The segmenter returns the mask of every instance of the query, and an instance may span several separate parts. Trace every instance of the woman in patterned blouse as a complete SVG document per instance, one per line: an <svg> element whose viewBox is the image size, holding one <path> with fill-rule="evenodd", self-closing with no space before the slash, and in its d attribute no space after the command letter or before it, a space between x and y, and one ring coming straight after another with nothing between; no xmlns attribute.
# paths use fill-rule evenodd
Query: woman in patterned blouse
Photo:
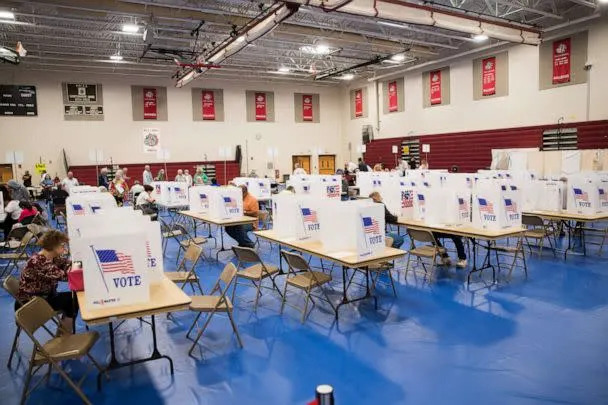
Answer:
<svg viewBox="0 0 608 405"><path fill-rule="evenodd" d="M19 303L26 303L33 297L37 296L45 299L53 309L63 313L62 326L65 331L72 331L73 318L77 315L77 305L72 299L71 292L57 292L58 281L67 281L67 273L71 266L71 261L65 258L66 249L65 245L69 240L66 234L52 230L45 233L40 242L42 249L39 253L34 254L28 261L21 273L18 297ZM16 301L15 310L21 305Z"/></svg>

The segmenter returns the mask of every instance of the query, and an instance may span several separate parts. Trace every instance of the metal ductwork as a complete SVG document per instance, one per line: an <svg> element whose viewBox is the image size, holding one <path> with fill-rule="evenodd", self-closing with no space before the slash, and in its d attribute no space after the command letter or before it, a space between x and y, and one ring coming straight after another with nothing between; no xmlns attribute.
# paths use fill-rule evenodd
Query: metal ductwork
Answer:
<svg viewBox="0 0 608 405"><path fill-rule="evenodd" d="M197 63L202 63L219 64L226 59L242 50L249 44L268 33L278 26L281 22L293 15L299 8L299 4L285 3L279 3L266 12L252 20L246 25L232 36L218 45L218 46L209 52L208 56L203 55L197 58ZM210 68L192 68L184 72L175 85L179 88L186 85L206 72Z"/></svg>
<svg viewBox="0 0 608 405"><path fill-rule="evenodd" d="M433 6L421 5L395 0L296 0L289 2L301 5L321 8L329 13L333 11L368 17L372 17L397 22L437 27L474 35L485 35L489 37L510 42L537 45L541 42L541 35L539 30L529 26L483 16L476 16Z"/></svg>

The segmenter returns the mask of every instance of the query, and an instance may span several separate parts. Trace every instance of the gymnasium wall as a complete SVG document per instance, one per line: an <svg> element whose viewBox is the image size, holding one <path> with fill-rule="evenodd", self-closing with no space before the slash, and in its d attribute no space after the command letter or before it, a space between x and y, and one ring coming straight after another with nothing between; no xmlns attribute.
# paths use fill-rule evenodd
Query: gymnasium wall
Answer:
<svg viewBox="0 0 608 405"><path fill-rule="evenodd" d="M475 101L473 95L473 59L503 52L505 48L499 48L465 58L427 66L421 69L394 75L394 79L404 77L404 112L384 113L380 107L379 130L376 121L377 117L375 83L367 81L352 83L342 94L345 102L349 102L349 90L364 87L368 89L367 101L369 114L366 118L351 119L348 112L344 111L345 153L348 157L348 145L350 141L353 158L357 158L356 146L361 144L361 126L367 124L374 125L374 139L449 133L554 124L563 116L564 123L586 121L587 83L539 91L539 47L518 44L508 48L508 77L509 89L508 96L491 98ZM590 101L589 120L608 120L606 97L608 89L608 22L605 18L588 27L588 59L593 65L590 75ZM422 108L423 72L450 65L450 105Z"/></svg>
<svg viewBox="0 0 608 405"><path fill-rule="evenodd" d="M89 150L96 148L103 150L105 160L123 164L132 163L160 163L155 154L143 153L142 129L148 127L160 128L161 134L161 147L169 149L171 162L216 161L224 159L219 156L219 147L231 146L234 155L234 147L239 143L243 149L242 171L255 169L259 175L271 175L274 171L267 169L267 163L273 160L267 152L270 147L279 149L275 161L281 174L291 172L291 155L296 154L312 155L312 166L316 167L318 154L337 154L337 162L341 162L342 99L338 88L309 85L265 83L248 83L235 85L233 81L199 80L192 84L196 87L224 89L224 122L193 121L191 88L176 89L170 80L106 75L91 76L72 73L53 73L20 71L16 68L0 70L0 84L35 85L37 89L38 117L0 117L0 164L4 159L6 150L24 151L25 168L33 169L33 165L43 159L52 174L64 174L61 153L62 147L66 150L70 165L90 165ZM104 121L64 121L61 87L62 81L93 83L102 83L105 115ZM131 85L167 86L168 121L134 121L132 113ZM245 107L245 90L274 91L275 123L247 122ZM294 117L294 93L314 92L320 95L320 123L296 123Z"/></svg>

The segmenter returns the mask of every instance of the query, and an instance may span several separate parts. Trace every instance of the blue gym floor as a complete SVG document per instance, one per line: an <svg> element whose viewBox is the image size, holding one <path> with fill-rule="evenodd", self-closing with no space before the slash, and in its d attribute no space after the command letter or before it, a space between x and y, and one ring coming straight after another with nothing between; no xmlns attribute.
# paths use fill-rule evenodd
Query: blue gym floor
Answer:
<svg viewBox="0 0 608 405"><path fill-rule="evenodd" d="M156 317L160 351L173 357L176 375L170 376L167 360L159 360L112 372L101 392L97 392L95 373L90 374L84 384L84 390L94 404L219 404L304 404L313 398L316 384L330 384L335 388L336 405L371 404L587 404L608 404L608 258L595 255L596 247L588 257L554 258L548 249L541 258L529 258L529 279L516 270L512 281L489 287L476 276L468 288L464 271L453 268L439 271L436 281L429 283L419 274L410 273L405 281L402 272L397 283L397 299L386 286L378 286L379 307L376 311L371 300L341 307L339 323L321 302L304 325L299 323L299 312L288 307L281 317L279 296L266 289L256 314L246 301L253 297L253 288L240 287L235 315L245 348L240 350L225 316L214 317L193 359L186 354L191 343L184 336L195 315L187 312L176 313L173 318ZM22 335L18 358L14 360L12 370L5 367L15 329L12 300L3 291L0 295L0 317L4 333L0 334L0 403L13 405L19 402L30 346L26 336ZM132 319L117 330L117 351L121 359L146 356L151 350L151 328ZM73 391L54 373L49 385L42 384L31 396L29 404L62 404L79 402ZM207 259L198 267L207 292L232 253L221 254L221 264ZM109 350L108 326L95 326L102 336L92 352L102 363L106 363ZM68 362L66 366L71 375L80 377L87 363ZM175 269L176 245L170 244L165 264L167 270ZM277 248L270 251L268 243L262 242L262 257L277 263ZM336 303L340 298L341 272L337 267L333 272ZM491 272L484 272L482 279L491 280ZM349 293L356 295L362 292L353 286ZM405 261L399 261L396 268L404 269ZM78 321L78 328L84 331L84 324Z"/></svg>

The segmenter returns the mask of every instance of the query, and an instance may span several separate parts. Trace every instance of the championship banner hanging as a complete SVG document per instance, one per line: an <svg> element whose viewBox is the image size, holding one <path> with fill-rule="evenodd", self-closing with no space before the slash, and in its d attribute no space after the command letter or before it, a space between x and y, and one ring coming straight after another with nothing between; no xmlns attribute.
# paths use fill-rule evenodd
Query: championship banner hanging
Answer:
<svg viewBox="0 0 608 405"><path fill-rule="evenodd" d="M144 104L144 110L143 119L149 119L156 120L158 116L157 111L157 90L154 88L143 88Z"/></svg>
<svg viewBox="0 0 608 405"><path fill-rule="evenodd" d="M363 115L363 97L362 90L360 89L355 91L355 117L362 117Z"/></svg>
<svg viewBox="0 0 608 405"><path fill-rule="evenodd" d="M261 92L257 93L256 91L255 96L255 121L267 121L267 111L266 94Z"/></svg>
<svg viewBox="0 0 608 405"><path fill-rule="evenodd" d="M494 95L496 92L496 57L490 57L482 60L482 95L485 96Z"/></svg>
<svg viewBox="0 0 608 405"><path fill-rule="evenodd" d="M571 81L571 38L564 39L553 42L553 70L552 83L554 84L567 83Z"/></svg>
<svg viewBox="0 0 608 405"><path fill-rule="evenodd" d="M302 98L302 117L303 121L313 121L313 114L312 95L303 95Z"/></svg>
<svg viewBox="0 0 608 405"><path fill-rule="evenodd" d="M398 111L398 102L397 85L397 81L393 81L388 83L388 110L389 112L393 112Z"/></svg>
<svg viewBox="0 0 608 405"><path fill-rule="evenodd" d="M211 90L202 90L202 116L203 120L215 120L215 107L214 92Z"/></svg>
<svg viewBox="0 0 608 405"><path fill-rule="evenodd" d="M439 70L430 72L430 105L437 105L442 103L441 82L441 71Z"/></svg>

